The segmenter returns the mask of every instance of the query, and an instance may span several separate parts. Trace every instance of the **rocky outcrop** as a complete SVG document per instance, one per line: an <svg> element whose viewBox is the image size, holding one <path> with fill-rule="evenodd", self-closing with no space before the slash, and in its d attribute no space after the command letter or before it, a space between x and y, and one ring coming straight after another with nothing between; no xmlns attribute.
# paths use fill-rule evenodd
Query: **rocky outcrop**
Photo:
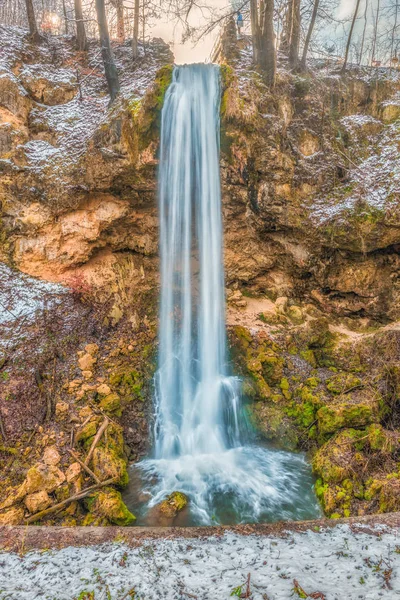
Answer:
<svg viewBox="0 0 400 600"><path fill-rule="evenodd" d="M399 319L398 285L400 226L398 199L400 194L397 152L400 130L396 112L388 108L396 105L400 82L396 74L382 73L368 76L362 70L349 73L345 78L331 74L326 66L311 73L290 77L283 71L279 72L276 88L272 94L255 73L250 80L247 75L250 65L247 50L230 59L229 66L223 64L222 131L222 175L226 245L225 260L228 288L277 297L306 298L324 311L340 317L364 317L383 323Z"/></svg>

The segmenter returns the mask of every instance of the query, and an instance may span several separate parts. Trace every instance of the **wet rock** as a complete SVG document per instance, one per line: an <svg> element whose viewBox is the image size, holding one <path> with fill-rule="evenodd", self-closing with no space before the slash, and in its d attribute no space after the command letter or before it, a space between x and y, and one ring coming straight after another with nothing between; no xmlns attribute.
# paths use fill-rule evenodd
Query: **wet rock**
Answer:
<svg viewBox="0 0 400 600"><path fill-rule="evenodd" d="M163 501L157 506L161 516L170 519L174 519L180 511L181 512L187 506L189 501L186 495L181 492L176 491L172 493Z"/></svg>

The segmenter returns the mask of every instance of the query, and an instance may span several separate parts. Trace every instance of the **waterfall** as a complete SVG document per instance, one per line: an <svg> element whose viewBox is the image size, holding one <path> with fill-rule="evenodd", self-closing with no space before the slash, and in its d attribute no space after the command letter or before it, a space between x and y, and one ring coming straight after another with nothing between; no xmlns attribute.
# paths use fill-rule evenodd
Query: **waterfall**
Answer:
<svg viewBox="0 0 400 600"><path fill-rule="evenodd" d="M228 523L285 518L304 518L316 516L318 509L312 490L312 479L309 467L303 456L271 450L252 444L243 431L246 420L240 400L240 380L230 375L227 367L225 323L222 222L219 165L220 70L217 65L185 65L175 67L172 82L167 91L162 112L159 187L161 269L161 297L159 335L159 366L155 379L155 441L154 456L139 463L141 497L148 495L146 511L174 491L184 492L190 499L190 524Z"/></svg>
<svg viewBox="0 0 400 600"><path fill-rule="evenodd" d="M159 184L161 263L161 295L159 369L156 379L156 457L160 458L221 452L238 442L238 437L235 387L226 375L226 348L224 318L224 285L222 251L222 230L219 161L219 120L220 86L219 68L215 65L195 65L176 68L166 97L162 116ZM229 417L233 417L234 427L230 428Z"/></svg>

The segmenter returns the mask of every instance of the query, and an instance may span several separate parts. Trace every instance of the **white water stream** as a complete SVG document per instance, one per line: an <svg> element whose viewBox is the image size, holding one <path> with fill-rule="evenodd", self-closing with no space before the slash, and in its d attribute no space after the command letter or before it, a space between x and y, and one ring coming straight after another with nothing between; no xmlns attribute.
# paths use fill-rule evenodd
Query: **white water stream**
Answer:
<svg viewBox="0 0 400 600"><path fill-rule="evenodd" d="M159 185L161 264L161 298L159 344L159 367L155 382L155 457L139 463L142 491L148 494L147 508L153 506L175 490L189 495L191 523L234 522L314 517L319 512L313 492L310 468L302 455L270 450L252 444L240 398L240 380L230 376L227 368L226 347L219 150L220 72L217 65L185 65L174 68L173 80L166 94L162 115Z"/></svg>

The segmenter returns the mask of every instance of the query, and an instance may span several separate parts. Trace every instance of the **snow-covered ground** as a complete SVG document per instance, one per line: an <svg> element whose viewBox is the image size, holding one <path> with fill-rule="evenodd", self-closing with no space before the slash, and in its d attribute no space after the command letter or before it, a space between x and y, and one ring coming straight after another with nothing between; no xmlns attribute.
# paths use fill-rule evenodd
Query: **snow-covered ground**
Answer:
<svg viewBox="0 0 400 600"><path fill-rule="evenodd" d="M202 600L227 600L232 597L251 598L255 600L289 600L293 598L316 598L322 600L363 600L394 599L400 597L400 541L397 530L383 527L367 528L339 524L334 527L323 529L316 528L301 532L288 531L284 536L240 535L235 532L227 532L223 535L194 539L189 537L169 539L167 529L165 539L143 539L134 548L118 541L98 546L70 547L59 550L33 551L19 554L3 552L0 556L0 600L73 600L125 599L146 600L180 600L191 598Z"/></svg>

